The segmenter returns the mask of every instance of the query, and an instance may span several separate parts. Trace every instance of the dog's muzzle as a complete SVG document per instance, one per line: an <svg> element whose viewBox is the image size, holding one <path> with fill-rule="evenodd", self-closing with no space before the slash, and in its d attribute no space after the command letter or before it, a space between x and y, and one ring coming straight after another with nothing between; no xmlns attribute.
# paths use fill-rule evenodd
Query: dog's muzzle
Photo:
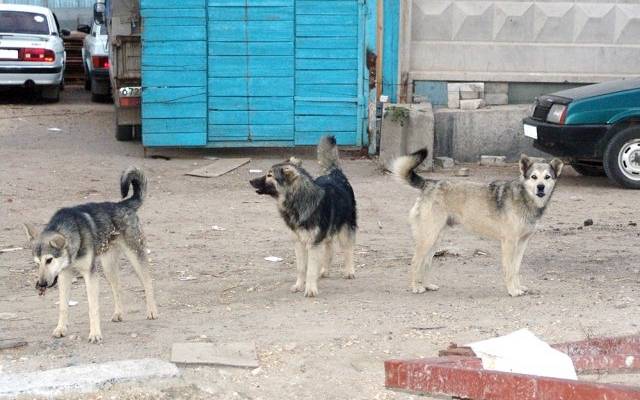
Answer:
<svg viewBox="0 0 640 400"><path fill-rule="evenodd" d="M540 197L538 198L543 198L545 195L545 186L543 185L538 185L537 187L537 191L536 196Z"/></svg>
<svg viewBox="0 0 640 400"><path fill-rule="evenodd" d="M272 185L267 183L266 176L262 176L264 177L257 178L250 180L250 184L256 189L256 193L262 195L270 195L276 197L278 194L276 188Z"/></svg>
<svg viewBox="0 0 640 400"><path fill-rule="evenodd" d="M36 283L36 289L40 290L41 291L45 290L45 289L54 287L57 284L58 276L56 276L51 284L49 285L46 280L42 279L39 279Z"/></svg>

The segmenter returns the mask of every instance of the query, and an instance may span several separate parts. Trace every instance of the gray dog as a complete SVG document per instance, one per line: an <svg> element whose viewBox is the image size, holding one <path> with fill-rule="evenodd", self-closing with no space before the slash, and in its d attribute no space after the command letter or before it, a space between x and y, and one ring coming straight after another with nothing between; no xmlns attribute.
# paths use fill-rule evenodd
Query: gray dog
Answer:
<svg viewBox="0 0 640 400"><path fill-rule="evenodd" d="M428 290L437 290L438 286L429 282L429 276L436 243L443 229L448 225L460 224L477 235L501 241L502 247L502 260L504 277L508 293L512 296L521 296L528 290L520 284L519 271L525 250L529 240L535 231L536 224L542 217L555 188L556 182L561 173L563 165L562 161L555 159L548 163L534 163L524 154L520 161L521 177L512 181L497 181L487 185L469 182L441 181L425 179L415 174L415 169L426 157L428 150L424 149L407 156L400 157L395 161L393 169L396 176L422 192L410 213L410 220L416 245L415 253L412 261L411 286L414 293L422 293Z"/></svg>
<svg viewBox="0 0 640 400"><path fill-rule="evenodd" d="M31 244L34 260L38 268L38 280L36 286L42 296L47 289L59 284L59 322L53 333L53 337L64 337L67 333L68 315L68 304L70 296L70 288L73 275L72 268L81 274L86 284L90 322L89 342L98 344L102 339L98 298L99 286L96 263L100 260L106 277L112 288L115 306L112 322L122 321L122 308L117 263L120 250L128 257L144 287L147 306L147 319L156 319L158 315L146 252L144 235L136 212L142 204L145 195L147 182L143 172L136 168L130 167L121 176L120 187L123 200L119 202L90 203L68 208L62 208L55 213L43 231L39 233L31 224L24 225ZM128 199L129 186L133 186L133 195Z"/></svg>

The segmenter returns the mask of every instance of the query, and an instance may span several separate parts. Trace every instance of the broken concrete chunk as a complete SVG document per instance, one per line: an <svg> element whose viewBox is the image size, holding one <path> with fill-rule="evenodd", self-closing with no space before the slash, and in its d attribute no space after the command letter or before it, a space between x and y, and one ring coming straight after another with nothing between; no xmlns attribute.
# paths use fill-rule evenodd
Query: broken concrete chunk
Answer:
<svg viewBox="0 0 640 400"><path fill-rule="evenodd" d="M179 376L179 370L174 364L158 359L139 359L133 360L116 361L97 364L89 364L35 372L7 374L0 374L0 397L16 397L20 395L27 395L51 397L67 391L80 392L89 392L97 390L107 384L152 378L165 378Z"/></svg>
<svg viewBox="0 0 640 400"><path fill-rule="evenodd" d="M248 368L255 368L259 367L257 356L254 343L244 342L223 344L215 343L174 343L172 348L171 361L178 364L215 365Z"/></svg>
<svg viewBox="0 0 640 400"><path fill-rule="evenodd" d="M470 175L470 171L469 168L464 167L457 170L456 169L455 176L462 177L466 177Z"/></svg>
<svg viewBox="0 0 640 400"><path fill-rule="evenodd" d="M475 110L481 108L486 105L483 99L475 99L473 100L460 100L460 109L465 110Z"/></svg>
<svg viewBox="0 0 640 400"><path fill-rule="evenodd" d="M460 93L458 92L448 92L448 108L452 109L456 109L460 108Z"/></svg>
<svg viewBox="0 0 640 400"><path fill-rule="evenodd" d="M480 165L485 166L502 166L506 165L506 157L504 156L500 156L482 155L480 158Z"/></svg>
<svg viewBox="0 0 640 400"><path fill-rule="evenodd" d="M434 160L435 165L440 168L447 169L453 168L455 165L455 163L453 159L448 157L435 157Z"/></svg>

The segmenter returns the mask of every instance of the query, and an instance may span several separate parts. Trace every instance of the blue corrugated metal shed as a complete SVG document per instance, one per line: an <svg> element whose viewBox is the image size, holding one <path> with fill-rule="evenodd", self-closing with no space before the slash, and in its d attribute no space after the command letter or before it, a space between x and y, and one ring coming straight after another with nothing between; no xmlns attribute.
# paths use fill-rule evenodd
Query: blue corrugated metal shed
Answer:
<svg viewBox="0 0 640 400"><path fill-rule="evenodd" d="M366 144L366 107L368 92L368 74L364 73L367 5L363 0L200 0L141 0L141 11L144 23L142 66L143 94L143 142L145 146L177 146L224 147L314 145L322 134L336 134L339 144L359 146Z"/></svg>

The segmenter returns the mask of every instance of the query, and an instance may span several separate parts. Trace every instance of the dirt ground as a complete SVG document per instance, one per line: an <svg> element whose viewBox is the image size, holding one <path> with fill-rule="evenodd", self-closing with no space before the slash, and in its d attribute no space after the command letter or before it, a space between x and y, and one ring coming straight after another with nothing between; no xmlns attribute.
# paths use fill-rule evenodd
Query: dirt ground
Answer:
<svg viewBox="0 0 640 400"><path fill-rule="evenodd" d="M15 99L0 103L0 248L27 246L22 222L45 223L57 208L90 201L117 200L119 173L132 163L145 168L149 181L148 197L140 213L147 234L160 314L158 321L146 321L141 287L128 263L121 264L126 321L112 324L112 294L104 279L101 284L102 345L87 344L88 314L84 285L81 279L72 289L72 299L80 303L70 310L69 337L54 340L50 335L57 322L57 289L40 298L34 288L35 270L29 249L0 254L0 313L14 313L17 317L0 321L0 337L21 337L30 343L24 348L0 352L0 372L23 372L114 360L153 357L169 360L172 343L188 341L230 342L254 341L262 364L258 370L205 367L181 368L181 378L111 386L93 395L67 395L72 398L382 399L404 399L412 396L384 389L384 359L432 356L452 342L465 343L504 334L527 327L549 343L597 336L635 334L640 328L640 221L638 193L613 186L605 179L579 177L568 167L550 207L526 253L521 280L535 293L514 299L507 296L500 273L498 243L483 240L456 229L448 232L439 246L454 254L436 260L434 277L441 290L418 295L408 291L408 268L413 246L406 216L418 193L381 172L373 160L348 156L343 165L356 193L360 225L356 250L357 280L342 280L340 266L335 262L329 278L320 281L320 296L311 300L288 290L295 279L293 245L271 199L259 196L248 186L249 168L265 169L283 157L278 153L253 153L251 163L219 178L206 179L184 176L185 172L211 162L200 152L182 152L170 160L144 158L140 142L120 143L114 140L112 105L90 103L87 93L69 86L60 105L33 104ZM449 171L433 173L432 177L486 181L516 176L516 166L490 169L472 166L470 178L454 178ZM277 264L263 259L271 255L285 259ZM311 160L304 161L311 171L318 171ZM185 276L197 278L186 281L178 279ZM595 224L583 227L588 218Z"/></svg>

